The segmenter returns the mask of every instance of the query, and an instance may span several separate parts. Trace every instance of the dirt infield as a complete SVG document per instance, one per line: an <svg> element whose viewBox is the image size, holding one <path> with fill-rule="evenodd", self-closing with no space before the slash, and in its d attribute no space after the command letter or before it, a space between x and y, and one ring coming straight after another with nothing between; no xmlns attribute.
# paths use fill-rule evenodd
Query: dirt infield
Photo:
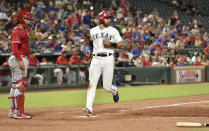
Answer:
<svg viewBox="0 0 209 131"><path fill-rule="evenodd" d="M89 118L84 117L81 111L83 107L69 108L55 108L33 109L27 109L26 111L31 113L34 115L33 119L27 120L19 120L9 119L7 116L8 110L0 110L0 131L65 131L140 131L175 131L193 129L202 129L204 128L194 128L176 127L175 124L180 121L191 122L209 123L209 106L206 104L197 103L203 101L209 101L209 95L202 95L200 96L186 97L178 98L160 99L148 100L133 102L110 104L98 105L94 106L94 112L95 117ZM190 103L192 102L198 102L196 103ZM172 105L177 104L179 105Z"/></svg>

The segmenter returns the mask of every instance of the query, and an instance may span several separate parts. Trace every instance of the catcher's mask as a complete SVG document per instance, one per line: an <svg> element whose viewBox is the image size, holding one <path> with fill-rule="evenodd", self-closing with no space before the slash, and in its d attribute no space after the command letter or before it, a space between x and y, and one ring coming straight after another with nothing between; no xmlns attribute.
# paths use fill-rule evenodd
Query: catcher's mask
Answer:
<svg viewBox="0 0 209 131"><path fill-rule="evenodd" d="M33 26L34 24L33 17L32 13L22 10L18 12L20 13L17 14L17 18L18 22L19 23L23 25L25 29L30 30Z"/></svg>

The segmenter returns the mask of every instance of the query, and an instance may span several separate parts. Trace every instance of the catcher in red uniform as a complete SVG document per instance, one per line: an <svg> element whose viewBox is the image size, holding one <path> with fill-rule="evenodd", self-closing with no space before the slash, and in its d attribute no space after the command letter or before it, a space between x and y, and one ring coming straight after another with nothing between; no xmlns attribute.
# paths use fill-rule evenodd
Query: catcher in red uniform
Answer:
<svg viewBox="0 0 209 131"><path fill-rule="evenodd" d="M12 75L12 86L10 92L10 105L11 107L9 112L9 116L10 118L21 119L31 119L33 115L27 114L24 111L24 93L28 84L26 77L27 77L27 72L29 64L29 58L31 50L30 47L30 40L28 30L29 32L33 25L33 15L29 12L21 10L17 15L17 25L13 30L11 36L12 55L10 56L9 61L9 67L11 71Z"/></svg>

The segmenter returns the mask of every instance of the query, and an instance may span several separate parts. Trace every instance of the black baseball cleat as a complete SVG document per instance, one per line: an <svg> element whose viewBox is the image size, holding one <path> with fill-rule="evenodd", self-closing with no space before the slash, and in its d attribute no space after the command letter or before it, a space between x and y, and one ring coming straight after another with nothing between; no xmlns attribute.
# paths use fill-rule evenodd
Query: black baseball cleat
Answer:
<svg viewBox="0 0 209 131"><path fill-rule="evenodd" d="M116 104L119 100L119 96L118 91L116 95L113 95L113 99Z"/></svg>
<svg viewBox="0 0 209 131"><path fill-rule="evenodd" d="M92 116L92 112L87 108L84 108L82 111L84 112L86 116Z"/></svg>

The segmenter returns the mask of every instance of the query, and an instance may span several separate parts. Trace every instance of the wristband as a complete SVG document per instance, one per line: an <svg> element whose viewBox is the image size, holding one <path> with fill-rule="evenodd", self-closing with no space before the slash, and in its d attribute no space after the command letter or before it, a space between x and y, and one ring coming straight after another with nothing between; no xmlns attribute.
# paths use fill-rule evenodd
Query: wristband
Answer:
<svg viewBox="0 0 209 131"><path fill-rule="evenodd" d="M117 48L117 43L111 43L111 46L115 48Z"/></svg>
<svg viewBox="0 0 209 131"><path fill-rule="evenodd" d="M124 42L124 48L125 50L128 49L128 45L126 41L124 39L123 44Z"/></svg>

